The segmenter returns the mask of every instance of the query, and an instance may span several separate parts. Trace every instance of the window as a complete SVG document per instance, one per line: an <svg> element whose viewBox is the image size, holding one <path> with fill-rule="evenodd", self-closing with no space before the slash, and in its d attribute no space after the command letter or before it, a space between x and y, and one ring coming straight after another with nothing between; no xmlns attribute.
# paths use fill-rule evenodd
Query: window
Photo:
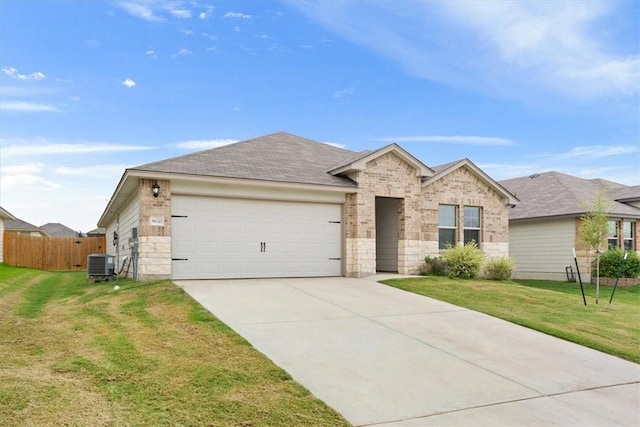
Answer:
<svg viewBox="0 0 640 427"><path fill-rule="evenodd" d="M465 245L471 242L471 241L475 241L479 246L480 243L480 228L481 224L480 217L480 207L464 207L464 243Z"/></svg>
<svg viewBox="0 0 640 427"><path fill-rule="evenodd" d="M449 205L439 205L439 249L446 249L448 245L455 246L456 241L457 219L457 207Z"/></svg>
<svg viewBox="0 0 640 427"><path fill-rule="evenodd" d="M631 251L629 250L634 250L634 237L635 231L634 229L635 223L627 221L623 221L623 246L624 250Z"/></svg>
<svg viewBox="0 0 640 427"><path fill-rule="evenodd" d="M617 221L608 221L608 249L614 249L618 248L618 225Z"/></svg>

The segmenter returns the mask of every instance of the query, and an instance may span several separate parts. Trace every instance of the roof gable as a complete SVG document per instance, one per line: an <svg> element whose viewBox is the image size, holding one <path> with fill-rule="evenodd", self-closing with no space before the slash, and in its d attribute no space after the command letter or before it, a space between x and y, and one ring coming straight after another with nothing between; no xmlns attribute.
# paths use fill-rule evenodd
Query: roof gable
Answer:
<svg viewBox="0 0 640 427"><path fill-rule="evenodd" d="M8 219L10 220L15 219L15 217L7 211L0 206L0 218Z"/></svg>
<svg viewBox="0 0 640 427"><path fill-rule="evenodd" d="M46 231L50 236L55 237L77 237L78 233L70 228L60 223L48 223L41 226L40 228Z"/></svg>
<svg viewBox="0 0 640 427"><path fill-rule="evenodd" d="M521 202L515 209L510 210L510 220L530 219L563 216L582 216L588 209L587 205L597 196L600 191L605 191L608 197L613 199L614 195L622 192L625 186L614 182L596 179L589 180L553 171L500 181L502 184L519 198ZM617 201L612 201L609 211L609 215L620 216L634 218L640 218L640 209Z"/></svg>
<svg viewBox="0 0 640 427"><path fill-rule="evenodd" d="M427 186L445 177L455 171L461 168L465 168L472 172L475 176L485 183L497 193L501 195L507 199L507 204L513 206L517 205L519 201L517 197L493 179L467 158L460 160L433 167L435 174L423 182L423 186Z"/></svg>
<svg viewBox="0 0 640 427"><path fill-rule="evenodd" d="M345 174L352 171L360 171L365 170L367 163L388 153L392 152L407 163L415 168L417 177L429 177L434 174L433 170L417 159L398 145L394 143L380 149L373 151L367 151L360 153L342 163L335 166L328 171L332 174L337 175Z"/></svg>
<svg viewBox="0 0 640 427"><path fill-rule="evenodd" d="M8 219L4 220L4 227L6 231L21 231L36 232L48 237L49 235L46 231L34 225L20 219L16 218L12 219Z"/></svg>

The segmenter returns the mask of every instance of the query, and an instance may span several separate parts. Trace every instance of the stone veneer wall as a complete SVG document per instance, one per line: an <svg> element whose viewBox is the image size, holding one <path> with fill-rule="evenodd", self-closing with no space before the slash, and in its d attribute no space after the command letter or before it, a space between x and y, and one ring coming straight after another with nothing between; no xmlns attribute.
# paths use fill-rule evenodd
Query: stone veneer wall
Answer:
<svg viewBox="0 0 640 427"><path fill-rule="evenodd" d="M399 254L398 271L402 274L413 272L412 267L422 255L419 248L420 222L419 210L421 186L420 177L416 176L415 168L396 155L390 152L368 162L364 170L350 173L348 177L359 183L359 193L347 194L345 204L345 272L348 277L362 277L376 273L375 197L386 197L402 199L399 205Z"/></svg>
<svg viewBox="0 0 640 427"><path fill-rule="evenodd" d="M139 248L138 263L138 280L152 280L167 279L171 277L171 188L169 180L140 179L138 190L140 217L138 231ZM156 181L160 187L159 197L153 197L151 187ZM151 225L151 218L163 218L163 225Z"/></svg>
<svg viewBox="0 0 640 427"><path fill-rule="evenodd" d="M438 230L438 210L440 204L454 205L458 207L458 227L457 234L460 244L463 240L463 206L473 206L482 208L480 248L489 257L508 256L508 211L507 200L477 176L468 168L463 166L440 179L424 187L423 192L421 239L422 255L439 256L438 243L439 239Z"/></svg>

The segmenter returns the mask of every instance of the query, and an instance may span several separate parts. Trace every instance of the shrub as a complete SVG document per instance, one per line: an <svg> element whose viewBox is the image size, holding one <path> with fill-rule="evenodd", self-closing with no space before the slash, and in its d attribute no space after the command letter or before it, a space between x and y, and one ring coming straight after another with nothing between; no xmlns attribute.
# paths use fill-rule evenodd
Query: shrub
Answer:
<svg viewBox="0 0 640 427"><path fill-rule="evenodd" d="M424 260L424 264L421 270L421 274L427 276L427 275L440 276L447 276L447 267L445 261L440 257L434 257L426 256Z"/></svg>
<svg viewBox="0 0 640 427"><path fill-rule="evenodd" d="M446 264L450 277L454 277L468 279L475 277L478 273L484 261L484 255L479 249L476 243L473 241L463 246L459 245L455 247L448 247L442 254L442 258Z"/></svg>
<svg viewBox="0 0 640 427"><path fill-rule="evenodd" d="M615 278L617 275L619 267L623 259L625 252L620 249L613 249L601 254L600 259L600 277L606 277ZM640 276L640 258L635 251L629 251L621 276L622 277L635 278ZM591 275L595 276L596 274L595 268Z"/></svg>
<svg viewBox="0 0 640 427"><path fill-rule="evenodd" d="M509 257L501 257L489 259L486 263L484 267L484 271L486 272L487 278L494 280L508 280L511 276L513 270L514 264L513 259Z"/></svg>

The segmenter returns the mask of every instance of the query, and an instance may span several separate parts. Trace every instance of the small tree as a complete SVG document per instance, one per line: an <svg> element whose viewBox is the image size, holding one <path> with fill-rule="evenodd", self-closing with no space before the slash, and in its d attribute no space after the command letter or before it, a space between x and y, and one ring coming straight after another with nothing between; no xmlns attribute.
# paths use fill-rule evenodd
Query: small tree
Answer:
<svg viewBox="0 0 640 427"><path fill-rule="evenodd" d="M579 235L583 242L587 244L596 254L596 305L599 299L600 255L603 249L607 249L608 227L608 211L611 203L607 197L604 191L600 191L597 195L591 202L587 203L587 212L581 218L581 224L579 228Z"/></svg>

